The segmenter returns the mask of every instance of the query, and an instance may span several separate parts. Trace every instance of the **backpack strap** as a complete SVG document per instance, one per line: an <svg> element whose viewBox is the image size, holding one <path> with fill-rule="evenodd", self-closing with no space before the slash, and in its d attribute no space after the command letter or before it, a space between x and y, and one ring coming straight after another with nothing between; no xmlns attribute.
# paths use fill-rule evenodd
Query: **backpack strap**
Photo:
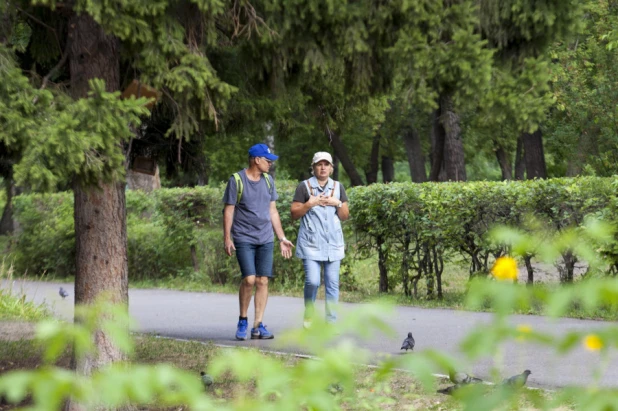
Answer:
<svg viewBox="0 0 618 411"><path fill-rule="evenodd" d="M334 181L334 183L333 188L332 188L330 197L333 197L336 189L337 187L337 181Z"/></svg>
<svg viewBox="0 0 618 411"><path fill-rule="evenodd" d="M236 183L237 193L236 205L240 203L244 187L240 176L238 172L233 174L234 179Z"/></svg>
<svg viewBox="0 0 618 411"><path fill-rule="evenodd" d="M263 173L263 175L265 179L269 190L269 194L272 194L272 187L270 179L270 175L267 173Z"/></svg>
<svg viewBox="0 0 618 411"><path fill-rule="evenodd" d="M238 172L233 174L234 179L236 183L237 191L237 197L236 204L239 204L241 200L243 192L244 187L242 181L242 180ZM264 177L270 194L272 195L272 185L269 174L267 173L262 173L263 177Z"/></svg>

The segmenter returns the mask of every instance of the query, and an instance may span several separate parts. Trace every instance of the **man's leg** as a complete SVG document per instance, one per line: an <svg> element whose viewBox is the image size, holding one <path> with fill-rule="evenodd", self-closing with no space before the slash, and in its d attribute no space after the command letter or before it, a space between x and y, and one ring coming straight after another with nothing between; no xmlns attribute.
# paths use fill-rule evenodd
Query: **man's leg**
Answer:
<svg viewBox="0 0 618 411"><path fill-rule="evenodd" d="M240 285L239 292L240 317L246 318L248 314L248 310L251 299L253 293L253 289L256 282L256 275L250 275L243 278ZM257 302L257 292L256 294L256 304Z"/></svg>
<svg viewBox="0 0 618 411"><path fill-rule="evenodd" d="M268 282L269 278L264 276L256 277L255 285L256 283L256 289L254 302L255 306L255 315L254 328L257 328L262 321L267 302L268 296Z"/></svg>
<svg viewBox="0 0 618 411"><path fill-rule="evenodd" d="M240 340L247 340L248 321L247 317L249 304L251 299L256 276L255 259L255 245L240 243L235 245L236 249L236 256L241 270L242 278L239 290L239 308L240 314L239 321L237 325L236 338Z"/></svg>
<svg viewBox="0 0 618 411"><path fill-rule="evenodd" d="M256 271L256 279L255 281L256 289L254 301L255 307L255 315L254 326L251 332L251 339L271 339L275 337L262 323L268 297L268 285L269 279L272 275L273 256L274 244L273 242L265 244L258 245L256 249L255 261Z"/></svg>

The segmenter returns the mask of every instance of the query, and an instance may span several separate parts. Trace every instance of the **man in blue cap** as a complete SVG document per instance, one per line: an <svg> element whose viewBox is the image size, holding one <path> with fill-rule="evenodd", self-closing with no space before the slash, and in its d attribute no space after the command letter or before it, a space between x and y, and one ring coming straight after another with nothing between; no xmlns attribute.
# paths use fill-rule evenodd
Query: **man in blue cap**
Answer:
<svg viewBox="0 0 618 411"><path fill-rule="evenodd" d="M223 197L224 207L224 248L229 257L235 250L241 271L242 277L239 293L240 317L237 325L236 340L247 340L248 321L247 314L253 291L255 286L255 319L250 333L252 339L271 339L275 337L262 322L268 296L268 282L272 274L274 242L273 229L279 241L282 256L289 259L292 255L293 244L285 238L280 219L275 203L278 197L273 179L268 173L273 162L278 159L265 144L256 144L249 149L249 167L235 173L229 180Z"/></svg>

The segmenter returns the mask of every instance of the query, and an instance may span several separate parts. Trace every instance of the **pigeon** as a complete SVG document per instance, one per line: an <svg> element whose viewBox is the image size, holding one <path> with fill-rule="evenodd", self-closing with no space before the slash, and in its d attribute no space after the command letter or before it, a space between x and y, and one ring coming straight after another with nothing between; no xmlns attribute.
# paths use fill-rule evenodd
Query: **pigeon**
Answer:
<svg viewBox="0 0 618 411"><path fill-rule="evenodd" d="M328 390L331 394L335 395L335 394L343 392L343 387L338 383L332 383L328 385Z"/></svg>
<svg viewBox="0 0 618 411"><path fill-rule="evenodd" d="M211 376L207 374L203 371L200 372L202 383L203 381L204 388L206 388L213 384L214 381L212 376Z"/></svg>
<svg viewBox="0 0 618 411"><path fill-rule="evenodd" d="M452 395L455 390L459 389L462 385L460 384L456 384L452 386L437 390L437 393L449 395Z"/></svg>
<svg viewBox="0 0 618 411"><path fill-rule="evenodd" d="M510 386L514 387L519 388L523 387L526 383L529 375L531 374L531 370L526 370L521 374L520 374L507 378L502 381L502 385Z"/></svg>
<svg viewBox="0 0 618 411"><path fill-rule="evenodd" d="M65 298L69 295L68 292L61 287L60 287L59 291L59 295L64 299Z"/></svg>
<svg viewBox="0 0 618 411"><path fill-rule="evenodd" d="M405 338L402 344L401 348L402 350L405 349L407 353L407 351L408 349L413 350L413 349L415 345L415 341L413 337L411 332L409 332L407 338Z"/></svg>
<svg viewBox="0 0 618 411"><path fill-rule="evenodd" d="M456 384L460 384L464 385L474 383L478 383L482 382L482 379L475 377L463 372L458 372L451 370L449 373L449 378L452 383Z"/></svg>

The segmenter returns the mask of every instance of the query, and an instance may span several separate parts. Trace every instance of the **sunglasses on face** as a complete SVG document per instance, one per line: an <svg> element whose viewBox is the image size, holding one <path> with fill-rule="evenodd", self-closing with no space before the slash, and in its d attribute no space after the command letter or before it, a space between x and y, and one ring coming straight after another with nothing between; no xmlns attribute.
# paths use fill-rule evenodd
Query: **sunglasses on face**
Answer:
<svg viewBox="0 0 618 411"><path fill-rule="evenodd" d="M263 157L261 158L268 163L270 165L274 164L272 163L274 162Z"/></svg>

